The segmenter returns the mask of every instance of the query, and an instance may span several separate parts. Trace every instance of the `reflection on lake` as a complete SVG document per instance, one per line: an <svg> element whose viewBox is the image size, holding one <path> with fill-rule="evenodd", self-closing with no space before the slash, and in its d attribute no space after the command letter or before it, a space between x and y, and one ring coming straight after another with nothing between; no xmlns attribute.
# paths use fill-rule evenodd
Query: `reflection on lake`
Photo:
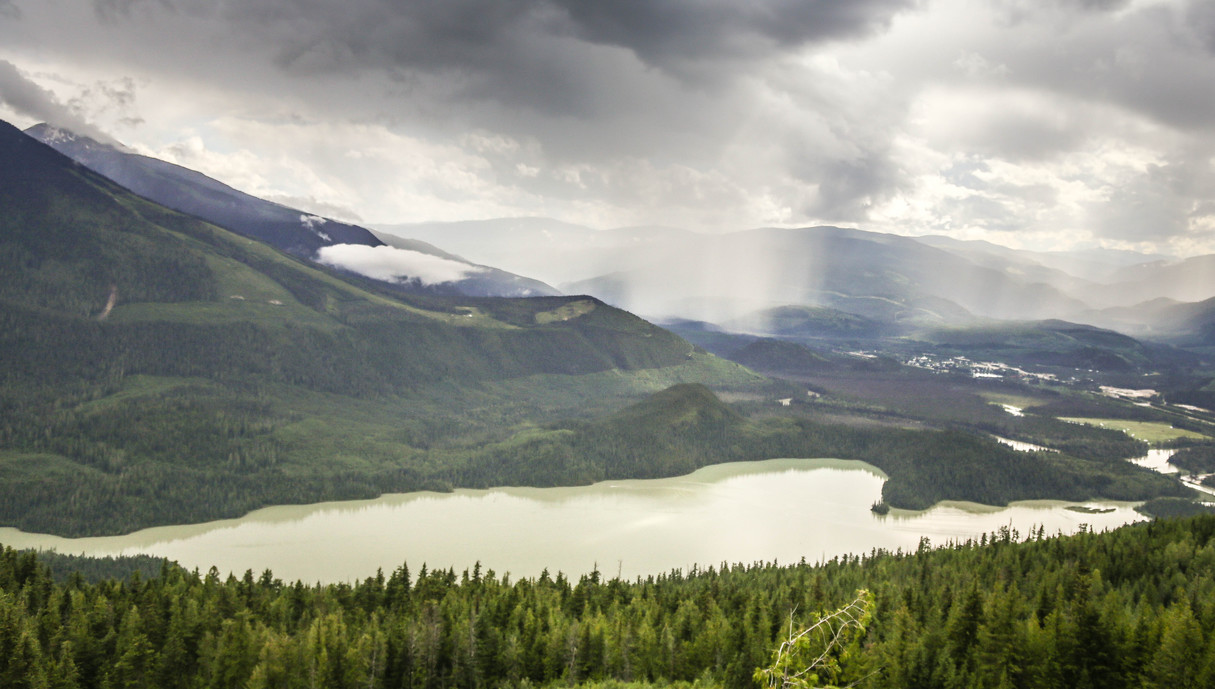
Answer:
<svg viewBox="0 0 1215 689"><path fill-rule="evenodd" d="M990 436L999 442L1008 446L1015 450L1027 452L1034 451L1041 451L1054 452L1050 448L1022 441L1013 440L999 436Z"/></svg>
<svg viewBox="0 0 1215 689"><path fill-rule="evenodd" d="M919 513L895 510L882 518L868 509L880 496L884 475L863 462L827 459L782 460L710 466L682 478L618 481L569 488L505 488L387 495L375 500L269 507L236 519L192 525L153 528L118 537L67 539L0 528L0 543L19 548L46 548L98 556L143 553L168 557L191 569L218 566L220 573L271 570L282 579L326 582L361 579L381 568L387 573L407 561L414 572L422 565L463 570L478 561L499 573L533 577L546 568L576 577L597 567L608 576L632 577L731 562L820 560L879 548L913 550L923 536L937 544L974 537L1009 526L1025 534L1042 524L1048 534L1076 532L1083 523L1099 531L1142 519L1127 503L1088 503L1113 510L1102 514L1084 514L1065 509L1069 503L1046 501L1017 503L1005 509L950 503Z"/></svg>
<svg viewBox="0 0 1215 689"><path fill-rule="evenodd" d="M1168 463L1168 459L1178 450L1175 449L1149 449L1145 456L1131 459L1130 461L1142 467L1154 470L1161 473L1169 474L1180 473L1179 469Z"/></svg>

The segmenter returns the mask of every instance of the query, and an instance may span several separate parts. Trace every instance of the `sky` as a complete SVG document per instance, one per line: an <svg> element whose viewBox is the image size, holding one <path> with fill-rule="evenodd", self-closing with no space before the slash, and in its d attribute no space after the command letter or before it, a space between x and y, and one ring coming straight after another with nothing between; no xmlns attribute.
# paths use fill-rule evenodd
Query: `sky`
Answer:
<svg viewBox="0 0 1215 689"><path fill-rule="evenodd" d="M20 127L47 121L203 172L250 193L329 217L370 224L540 216L596 227L663 226L718 232L765 226L835 225L908 235L939 234L1032 249L1107 247L1185 255L1215 252L1215 1L1195 0L373 0L0 0L0 117Z"/></svg>

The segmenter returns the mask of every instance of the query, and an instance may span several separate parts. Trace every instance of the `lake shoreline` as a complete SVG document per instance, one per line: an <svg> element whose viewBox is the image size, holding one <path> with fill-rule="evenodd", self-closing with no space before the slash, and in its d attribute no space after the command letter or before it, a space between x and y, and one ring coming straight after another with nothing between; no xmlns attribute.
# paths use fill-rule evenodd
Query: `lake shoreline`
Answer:
<svg viewBox="0 0 1215 689"><path fill-rule="evenodd" d="M377 568L388 572L403 563L462 569L479 563L502 572L531 577L545 568L570 574L589 572L592 568L634 576L726 562L821 560L878 549L913 550L923 536L937 544L974 538L1007 527L1026 532L1039 526L1052 535L1087 528L1108 528L1145 519L1132 508L1139 503L1042 501L1022 501L1001 507L949 501L921 511L893 510L886 517L873 514L869 508L880 495L886 476L874 466L852 459L776 459L711 465L680 477L604 481L590 486L558 488L508 487L388 494L376 499L265 507L238 518L189 525L152 527L124 535L70 539L0 527L0 542L11 547L53 549L61 553L99 556L145 554L167 557L185 566L237 573L270 569L284 578L308 581L347 581L373 575ZM1066 506L1097 506L1099 513L1079 514Z"/></svg>

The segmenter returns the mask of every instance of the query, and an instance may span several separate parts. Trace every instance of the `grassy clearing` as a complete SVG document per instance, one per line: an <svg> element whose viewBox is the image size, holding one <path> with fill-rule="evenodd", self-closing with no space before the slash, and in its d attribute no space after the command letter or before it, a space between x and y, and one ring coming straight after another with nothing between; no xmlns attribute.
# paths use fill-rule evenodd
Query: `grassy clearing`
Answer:
<svg viewBox="0 0 1215 689"><path fill-rule="evenodd" d="M589 313L596 308L595 302L588 300L580 300L571 302L553 310L536 313L534 317L536 323L541 325L554 322L567 321Z"/></svg>
<svg viewBox="0 0 1215 689"><path fill-rule="evenodd" d="M1157 444L1183 438L1188 439L1202 439L1207 436L1189 430L1176 428L1168 424L1160 422L1152 422L1117 419L1085 418L1067 417L1059 420L1070 422L1112 429L1121 431L1134 438L1153 444Z"/></svg>

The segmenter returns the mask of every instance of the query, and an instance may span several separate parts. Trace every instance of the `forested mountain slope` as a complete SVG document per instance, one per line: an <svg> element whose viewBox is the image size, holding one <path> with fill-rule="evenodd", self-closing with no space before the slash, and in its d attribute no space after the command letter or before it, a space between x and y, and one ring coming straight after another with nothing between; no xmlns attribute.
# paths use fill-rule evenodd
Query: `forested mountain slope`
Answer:
<svg viewBox="0 0 1215 689"><path fill-rule="evenodd" d="M1138 451L1136 442L1118 432L1089 428L1085 437L1068 433L1066 452L1019 452L989 437L954 429L930 430L868 424L855 417L848 422L792 410L786 414L766 413L745 416L727 406L702 385L681 383L615 413L593 419L556 422L535 431L478 449L479 461L471 462L459 478L461 485L565 485L624 478L654 478L685 474L709 464L787 457L835 457L867 461L890 475L881 492L888 506L923 510L942 500L964 500L990 504L1041 498L1081 501L1099 496L1119 500L1145 500L1158 496L1183 496L1189 492L1174 479L1143 469L1121 459ZM1047 435L1060 422L1036 421L1031 424L1015 424L1016 432L1031 428Z"/></svg>
<svg viewBox="0 0 1215 689"><path fill-rule="evenodd" d="M525 300L419 297L412 301L337 277L258 243L136 197L13 128L2 124L0 135L0 363L0 522L68 533L115 531L140 525L235 515L262 504L360 496L443 484L446 469L425 464L426 450L455 438L490 439L529 419L611 405L688 377L726 384L732 379L747 384L760 379L707 355L662 329L592 299L557 297Z"/></svg>

